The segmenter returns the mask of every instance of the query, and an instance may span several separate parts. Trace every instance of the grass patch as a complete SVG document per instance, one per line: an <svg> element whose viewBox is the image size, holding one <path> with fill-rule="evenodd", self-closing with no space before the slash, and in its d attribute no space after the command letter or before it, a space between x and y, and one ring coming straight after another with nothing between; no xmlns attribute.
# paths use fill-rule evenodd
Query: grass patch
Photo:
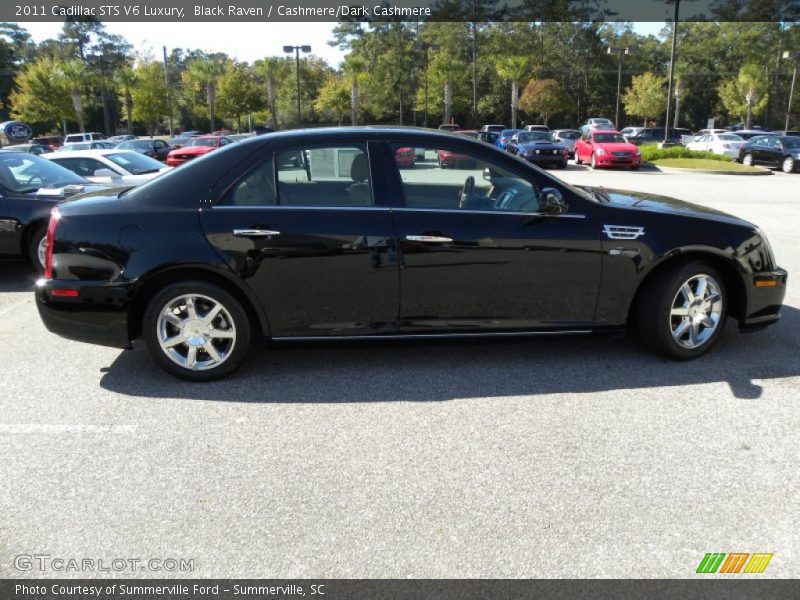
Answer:
<svg viewBox="0 0 800 600"><path fill-rule="evenodd" d="M679 168L709 170L733 172L753 172L761 170L756 168L739 164L731 161L721 161L713 159L701 158L665 158L648 161L657 166Z"/></svg>
<svg viewBox="0 0 800 600"><path fill-rule="evenodd" d="M660 148L656 145L648 145L640 147L643 162L652 162L661 159L702 159L721 162L733 162L733 159L724 155L715 154L711 152L697 151L690 150L682 146L676 146Z"/></svg>

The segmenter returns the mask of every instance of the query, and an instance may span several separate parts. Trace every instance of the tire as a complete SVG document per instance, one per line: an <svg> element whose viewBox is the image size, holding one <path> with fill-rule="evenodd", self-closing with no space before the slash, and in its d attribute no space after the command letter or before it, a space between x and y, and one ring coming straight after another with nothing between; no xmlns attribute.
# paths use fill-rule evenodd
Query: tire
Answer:
<svg viewBox="0 0 800 600"><path fill-rule="evenodd" d="M596 162L595 155L593 152L590 157L590 166L593 170L597 168Z"/></svg>
<svg viewBox="0 0 800 600"><path fill-rule="evenodd" d="M795 168L795 160L791 157L785 157L782 163L781 168L784 173L792 173Z"/></svg>
<svg viewBox="0 0 800 600"><path fill-rule="evenodd" d="M46 239L47 227L39 227L30 237L28 243L28 259L36 271L41 275L44 271L44 252L46 248Z"/></svg>
<svg viewBox="0 0 800 600"><path fill-rule="evenodd" d="M143 316L142 330L145 342L152 357L163 370L174 376L191 381L210 381L228 376L241 366L250 351L252 336L252 325L242 304L226 290L215 284L198 280L176 282L162 289L151 299ZM219 309L207 324L202 319L208 316L212 308ZM192 308L188 307L191 298Z"/></svg>
<svg viewBox="0 0 800 600"><path fill-rule="evenodd" d="M752 154L746 153L742 159L742 164L746 166L753 166L754 162Z"/></svg>
<svg viewBox="0 0 800 600"><path fill-rule="evenodd" d="M646 285L639 297L635 309L635 324L643 344L656 353L677 360L688 360L698 357L712 348L724 328L727 317L727 291L722 277L718 271L705 262L693 261L666 270ZM700 303L698 293L701 279L705 281L703 296L704 300ZM682 289L687 285L694 301Z"/></svg>
<svg viewBox="0 0 800 600"><path fill-rule="evenodd" d="M576 151L574 160L576 165L581 165L582 163L578 153Z"/></svg>

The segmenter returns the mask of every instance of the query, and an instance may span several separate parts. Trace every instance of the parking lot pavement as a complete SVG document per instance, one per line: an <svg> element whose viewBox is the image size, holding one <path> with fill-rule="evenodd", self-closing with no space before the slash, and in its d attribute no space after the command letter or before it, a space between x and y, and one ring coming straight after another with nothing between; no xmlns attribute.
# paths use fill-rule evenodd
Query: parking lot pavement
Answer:
<svg viewBox="0 0 800 600"><path fill-rule="evenodd" d="M767 331L741 336L730 323L717 350L698 360L680 364L646 353L634 339L581 338L541 341L296 347L263 351L230 380L195 386L158 372L141 349L125 352L66 341L44 331L32 301L30 272L22 266L0 263L0 457L0 576L85 576L93 573L18 571L11 560L16 555L42 553L64 558L194 558L193 573L123 571L120 575L300 577L692 577L705 552L774 552L764 577L800 577L800 449L800 293L791 282L782 321ZM590 171L572 166L555 174L571 181L671 194L740 215L761 225L790 276L800 273L796 243L800 220L800 176L747 177Z"/></svg>

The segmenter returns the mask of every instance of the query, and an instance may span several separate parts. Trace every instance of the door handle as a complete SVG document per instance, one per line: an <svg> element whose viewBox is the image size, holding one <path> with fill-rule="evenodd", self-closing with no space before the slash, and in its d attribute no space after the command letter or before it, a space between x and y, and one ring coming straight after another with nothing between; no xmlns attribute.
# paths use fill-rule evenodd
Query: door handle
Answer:
<svg viewBox="0 0 800 600"><path fill-rule="evenodd" d="M233 236L246 237L265 237L281 235L279 231L260 229L233 229Z"/></svg>
<svg viewBox="0 0 800 600"><path fill-rule="evenodd" d="M434 243L449 243L453 242L453 238L439 236L419 235L408 235L404 238L409 241L425 242Z"/></svg>

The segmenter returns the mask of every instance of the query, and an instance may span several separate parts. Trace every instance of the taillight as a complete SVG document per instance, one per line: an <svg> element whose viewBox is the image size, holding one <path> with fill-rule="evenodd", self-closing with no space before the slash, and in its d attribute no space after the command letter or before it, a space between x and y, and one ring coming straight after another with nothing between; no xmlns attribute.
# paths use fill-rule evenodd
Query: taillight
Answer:
<svg viewBox="0 0 800 600"><path fill-rule="evenodd" d="M52 268L53 248L57 224L60 217L60 213L56 207L51 212L51 217L48 226L46 236L46 248L45 261L44 278L49 280L53 278L52 273Z"/></svg>

